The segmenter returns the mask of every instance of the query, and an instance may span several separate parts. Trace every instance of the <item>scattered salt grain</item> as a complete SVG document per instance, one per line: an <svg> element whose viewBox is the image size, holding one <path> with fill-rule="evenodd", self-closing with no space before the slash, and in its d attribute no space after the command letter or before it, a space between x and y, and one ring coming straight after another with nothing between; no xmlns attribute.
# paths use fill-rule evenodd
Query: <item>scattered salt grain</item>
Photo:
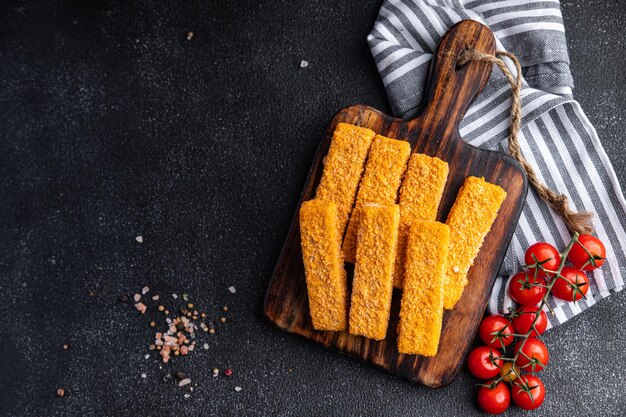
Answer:
<svg viewBox="0 0 626 417"><path fill-rule="evenodd" d="M139 235L137 236L136 236L135 240L139 243L143 243L143 236Z"/></svg>
<svg viewBox="0 0 626 417"><path fill-rule="evenodd" d="M188 32L186 37L189 42L192 38L193 40L194 34L194 33L190 31L191 32Z"/></svg>
<svg viewBox="0 0 626 417"><path fill-rule="evenodd" d="M184 394L184 398L186 399L190 398L191 395L189 393L185 393L187 394Z"/></svg>
<svg viewBox="0 0 626 417"><path fill-rule="evenodd" d="M149 345L149 350L157 353L158 362L167 363L176 357L183 357L191 354L195 347L199 347L205 350L209 351L209 343L201 342L202 334L197 335L200 329L211 334L216 334L215 325L213 321L204 322L199 320L200 316L207 321L207 314L193 304L187 301L191 298L186 293L179 295L171 292L172 299L176 300L180 297L185 303L178 314L174 309L174 316L164 317L167 324L164 330L154 333L154 338ZM155 301L160 299L158 294L148 295L150 288L146 286L138 293L133 295L134 307L143 314L147 312L147 306L141 302L143 296L149 297ZM193 383L184 374L177 378L178 386L182 387ZM168 316L168 311L164 305L156 305L156 309ZM217 367L211 370L214 377L219 377L221 372ZM145 360L151 359L154 353L144 353ZM232 370L228 369L223 371L225 376L232 376ZM236 288L232 286L227 288L231 294L236 293ZM154 320L149 323L152 328L157 326ZM219 319L222 323L227 322L226 316ZM221 309L227 313L228 308L225 304ZM147 373L141 373L142 378L147 378ZM126 302L130 301L130 297L126 295ZM159 370L163 368L159 363ZM190 386L189 392L193 391ZM241 387L235 390L240 391Z"/></svg>
<svg viewBox="0 0 626 417"><path fill-rule="evenodd" d="M309 62L305 60L301 60L300 64L300 68L304 68L308 67L309 63Z"/></svg>
<svg viewBox="0 0 626 417"><path fill-rule="evenodd" d="M242 387L238 386L237 385L234 389L236 392L240 392L242 389Z"/></svg>
<svg viewBox="0 0 626 417"><path fill-rule="evenodd" d="M454 266L453 269L454 273L458 273L459 272L459 268L458 266Z"/></svg>

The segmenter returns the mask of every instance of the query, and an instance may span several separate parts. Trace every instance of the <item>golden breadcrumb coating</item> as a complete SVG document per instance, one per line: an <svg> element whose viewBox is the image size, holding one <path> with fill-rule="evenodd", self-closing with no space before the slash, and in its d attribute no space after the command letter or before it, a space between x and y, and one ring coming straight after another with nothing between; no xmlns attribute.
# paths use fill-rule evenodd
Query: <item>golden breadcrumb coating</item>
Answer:
<svg viewBox="0 0 626 417"><path fill-rule="evenodd" d="M347 279L341 249L340 238L337 225L337 207L335 203L321 200L311 200L303 203L299 214L302 252L306 279L310 311L313 327L317 330L341 331L347 328L347 304L348 298Z"/></svg>
<svg viewBox="0 0 626 417"><path fill-rule="evenodd" d="M451 209L446 222L450 227L450 244L449 257L444 280L444 308L452 309L461 296L467 283L467 273L479 251L485 238L497 216L500 207L506 196L506 192L499 186L486 182L484 178L468 177L461 188Z"/></svg>
<svg viewBox="0 0 626 417"><path fill-rule="evenodd" d="M356 254L357 238L361 208L364 204L373 203L384 205L392 205L396 203L398 191L402 178L406 169L411 150L410 144L405 141L391 139L377 134L371 148L366 165L364 174L360 184L354 209L351 216L343 243L343 249L345 260L354 264Z"/></svg>
<svg viewBox="0 0 626 417"><path fill-rule="evenodd" d="M368 153L375 135L372 130L365 128L339 122L335 129L328 153L324 159L324 167L321 179L316 191L316 199L334 202L337 206L338 225L339 237L342 238L346 228L350 214L352 210L359 183L362 177Z"/></svg>
<svg viewBox="0 0 626 417"><path fill-rule="evenodd" d="M357 335L361 335L371 339L380 340L384 339L386 334L390 312L393 288L393 272L397 241L397 231L400 217L398 205L386 206L371 204L364 204L362 208L361 218L358 233L358 243L349 317L349 333Z"/></svg>
<svg viewBox="0 0 626 417"><path fill-rule="evenodd" d="M405 176L400 191L399 202L401 213L401 220L398 237L398 251L394 276L394 288L402 288L404 270L403 266L405 258L406 247L409 230L412 221L417 220L432 221L436 219L439 206L448 176L449 168L447 163L438 158L416 153L411 156Z"/></svg>
<svg viewBox="0 0 626 417"><path fill-rule="evenodd" d="M400 318L398 326L398 352L405 354L416 354L426 356L433 356L437 353L442 325L443 313L443 282L448 253L450 235L448 226L439 222L429 221L413 221L409 231L406 255L404 288L401 301Z"/></svg>

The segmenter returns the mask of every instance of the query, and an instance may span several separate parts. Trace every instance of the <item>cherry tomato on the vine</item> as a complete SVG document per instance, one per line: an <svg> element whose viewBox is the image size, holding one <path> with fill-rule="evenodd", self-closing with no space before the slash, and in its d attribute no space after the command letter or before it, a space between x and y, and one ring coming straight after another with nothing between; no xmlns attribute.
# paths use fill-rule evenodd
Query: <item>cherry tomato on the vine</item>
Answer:
<svg viewBox="0 0 626 417"><path fill-rule="evenodd" d="M509 345L513 342L514 338L511 334L515 332L512 324L506 317L499 315L491 315L483 319L479 326L479 336L483 343L490 347L499 348L505 347Z"/></svg>
<svg viewBox="0 0 626 417"><path fill-rule="evenodd" d="M546 292L545 283L545 275L542 270L537 269L518 273L512 277L509 286L509 291L512 299L517 303L523 306L529 306L536 305L541 302Z"/></svg>
<svg viewBox="0 0 626 417"><path fill-rule="evenodd" d="M531 329L534 320L539 310L539 306L523 306L516 308L519 315L512 320L513 325L517 332L522 335L528 333ZM544 333L547 327L548 322L546 313L542 310L541 310L530 337L535 337Z"/></svg>
<svg viewBox="0 0 626 417"><path fill-rule="evenodd" d="M511 362L506 361L502 367L500 372L500 376L502 380L509 383L515 381L520 373L519 368Z"/></svg>
<svg viewBox="0 0 626 417"><path fill-rule="evenodd" d="M566 301L576 301L581 299L588 292L589 286L589 280L585 273L577 269L569 267L563 267L561 274L562 278L554 278L557 279L552 288L552 294L556 297Z"/></svg>
<svg viewBox="0 0 626 417"><path fill-rule="evenodd" d="M497 349L485 346L481 346L474 349L468 356L468 367L471 374L480 379L484 380L496 377L500 373L500 368L503 364L503 359L495 359L502 356L502 353Z"/></svg>
<svg viewBox="0 0 626 417"><path fill-rule="evenodd" d="M561 259L559 252L556 248L548 243L542 242L532 244L525 253L525 262L528 268L532 270L536 268L536 264L540 263L543 268L552 271L556 271L560 265Z"/></svg>
<svg viewBox="0 0 626 417"><path fill-rule="evenodd" d="M515 354L517 355L521 345L521 351L516 360L516 365L522 370L528 372L540 372L548 364L549 358L549 354L547 348L543 342L536 338L528 338L522 347L522 341L518 342L515 348Z"/></svg>
<svg viewBox="0 0 626 417"><path fill-rule="evenodd" d="M481 386L478 392L478 403L480 407L484 412L492 414L501 414L509 407L511 399L510 391L504 382L499 382L493 389L488 386ZM484 385L491 385L492 381L487 381Z"/></svg>
<svg viewBox="0 0 626 417"><path fill-rule="evenodd" d="M588 234L583 234L578 237L578 242L574 243L568 255L568 260L573 264L576 269L591 270L598 268L603 264L606 257L606 252L604 244L596 237Z"/></svg>
<svg viewBox="0 0 626 417"><path fill-rule="evenodd" d="M512 397L515 404L519 407L525 410L534 410L541 406L545 398L545 386L539 378L533 375L522 375L519 381L515 382L512 389Z"/></svg>

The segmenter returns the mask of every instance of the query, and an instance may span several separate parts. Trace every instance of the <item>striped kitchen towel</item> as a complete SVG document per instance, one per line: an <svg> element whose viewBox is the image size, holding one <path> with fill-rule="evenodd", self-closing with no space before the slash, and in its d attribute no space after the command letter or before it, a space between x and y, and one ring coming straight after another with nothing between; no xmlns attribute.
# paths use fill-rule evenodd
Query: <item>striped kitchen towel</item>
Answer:
<svg viewBox="0 0 626 417"><path fill-rule="evenodd" d="M594 225L597 235L606 244L607 260L601 269L590 273L590 291L586 299L572 304L553 298L548 302L557 314L549 316L550 326L560 324L616 291L623 289L626 276L626 203L611 164L592 126L579 105L572 97L573 80L571 75L559 0L385 0L368 39L369 45L386 89L393 113L398 117L409 118L414 116L422 99L430 61L440 39L449 27L464 19L476 20L490 27L497 38L497 49L509 51L517 56L522 64L524 80L521 94L523 117L519 139L524 157L536 170L541 181L554 190L567 195L573 210L595 212ZM519 271L524 262L524 250L534 242L546 241L563 250L570 239L570 234L560 217L530 188L523 212L491 295L488 307L491 312L505 313L513 303L507 292L509 276ZM500 69L494 68L489 83L471 106L461 124L460 134L470 143L478 147L506 152L510 123L511 90ZM515 74L514 66L509 62L509 69Z"/></svg>

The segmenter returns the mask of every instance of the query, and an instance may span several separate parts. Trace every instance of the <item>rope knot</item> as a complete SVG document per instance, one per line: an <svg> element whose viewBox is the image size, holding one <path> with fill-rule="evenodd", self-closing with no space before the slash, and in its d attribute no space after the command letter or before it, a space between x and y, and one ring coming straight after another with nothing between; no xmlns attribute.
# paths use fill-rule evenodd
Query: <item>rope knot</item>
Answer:
<svg viewBox="0 0 626 417"><path fill-rule="evenodd" d="M464 49L459 55L457 59L457 64L461 66L465 66L468 62L473 61L480 60L483 56L484 55L488 55L486 54L480 53L477 51L473 49Z"/></svg>
<svg viewBox="0 0 626 417"><path fill-rule="evenodd" d="M569 205L567 197L563 194L558 194L554 200L554 205L556 210L560 212L569 210Z"/></svg>

